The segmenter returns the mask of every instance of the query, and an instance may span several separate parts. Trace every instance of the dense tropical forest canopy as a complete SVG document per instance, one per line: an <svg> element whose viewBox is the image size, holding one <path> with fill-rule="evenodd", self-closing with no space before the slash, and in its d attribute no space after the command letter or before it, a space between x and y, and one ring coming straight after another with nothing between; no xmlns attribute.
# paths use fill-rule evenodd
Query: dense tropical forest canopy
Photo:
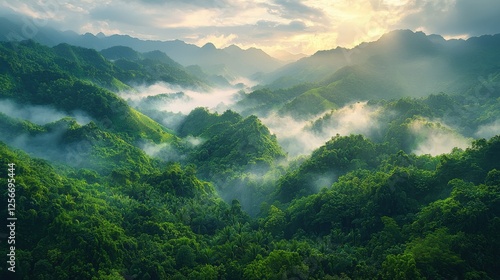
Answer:
<svg viewBox="0 0 500 280"><path fill-rule="evenodd" d="M98 50L64 43L51 46L33 40L0 42L0 153L1 215L4 222L11 215L6 203L12 194L10 182L15 184L15 243L1 248L4 260L15 244L15 274L2 261L0 279L385 279L500 279L500 236L500 35L448 41L436 35L428 36L421 32L393 31L375 42L365 43L346 57L343 48L323 51L258 77L259 86L251 87L234 78L242 73L220 65L182 65L160 50L137 51L130 46L118 45ZM240 61L251 61L256 57L268 59L259 52L249 53L230 47L217 55L247 56ZM209 45L199 48L207 52L214 47ZM8 237L5 226L0 233Z"/></svg>

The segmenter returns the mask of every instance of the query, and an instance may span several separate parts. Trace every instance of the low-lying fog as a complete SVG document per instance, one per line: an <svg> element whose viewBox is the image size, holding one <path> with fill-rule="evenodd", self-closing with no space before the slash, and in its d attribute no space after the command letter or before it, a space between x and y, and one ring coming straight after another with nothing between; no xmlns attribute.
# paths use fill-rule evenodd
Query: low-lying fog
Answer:
<svg viewBox="0 0 500 280"><path fill-rule="evenodd" d="M365 102L357 102L330 112L325 112L304 121L299 121L290 116L280 115L276 112L266 116L260 116L260 120L276 135L279 143L290 156L307 155L337 134L342 135L361 134L369 138L379 137L388 125L381 122L380 114L384 113L379 106L369 105ZM181 115L172 115L172 120L176 117L181 119L196 107L205 107L212 111L221 113L228 109L233 109L233 105L245 96L243 91L236 89L215 89L210 92L203 92L190 89L185 89L165 83L158 83L153 85L137 87L135 92L123 92L119 95L128 101L130 105L144 109L149 109L163 112L175 113ZM409 130L418 142L417 146L413 151L416 155L427 154L436 155L451 152L454 147L465 148L470 145L471 140L457 133L455 129L437 120L425 122L416 122L410 123ZM478 137L490 137L494 135L490 132L500 126L499 121L480 127L476 133ZM172 123L170 128L175 129L175 124ZM434 123L433 127L427 124ZM162 122L168 125L170 122Z"/></svg>
<svg viewBox="0 0 500 280"><path fill-rule="evenodd" d="M0 112L8 116L13 118L26 120L35 124L42 125L57 121L65 117L72 117L81 125L89 123L91 119L88 115L83 112L79 111L74 111L70 113L67 113L56 109L51 106L37 105L24 104L20 104L11 100L5 99L0 99Z"/></svg>

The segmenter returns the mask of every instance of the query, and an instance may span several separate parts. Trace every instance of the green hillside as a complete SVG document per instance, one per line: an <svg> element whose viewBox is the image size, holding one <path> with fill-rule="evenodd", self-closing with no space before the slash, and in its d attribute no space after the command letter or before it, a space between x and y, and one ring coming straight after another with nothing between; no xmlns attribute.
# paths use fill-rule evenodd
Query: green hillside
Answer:
<svg viewBox="0 0 500 280"><path fill-rule="evenodd" d="M199 137L202 142L195 150L191 157L192 162L196 163L205 176L219 170L226 168L234 170L243 170L250 165L263 165L268 167L272 165L274 161L285 156L274 135L271 135L269 131L260 121L257 117L253 116L245 118L232 111L227 111L220 115L216 113L210 113L204 108L197 108L189 114L180 126L179 131L179 136L190 136Z"/></svg>
<svg viewBox="0 0 500 280"><path fill-rule="evenodd" d="M0 136L0 140L9 143L13 146L41 158L57 163L79 168L85 168L93 170L104 176L108 175L117 170L127 169L137 173L150 173L157 164L154 160L148 158L143 151L113 133L100 130L94 122L81 126L75 120L69 117L58 121L41 126L1 114L0 130L7 133Z"/></svg>
<svg viewBox="0 0 500 280"><path fill-rule="evenodd" d="M112 76L114 67L94 50L72 47L68 45L60 45L53 49L39 45L30 41L20 43L1 43L0 48L0 57L4 66L0 74L2 82L5 86L0 94L0 98L5 98L25 104L42 105L49 105L64 112L82 111L90 116L101 128L122 135L128 142L144 138L157 142L166 141L173 138L169 130L159 125L151 119L129 107L126 103L114 93L102 86L118 89L113 85L125 85ZM94 80L94 76L101 80ZM59 47L62 51L56 51Z"/></svg>
<svg viewBox="0 0 500 280"><path fill-rule="evenodd" d="M0 44L0 182L2 186L0 216L16 228L3 226L0 235L8 245L0 248L5 262L0 268L0 279L107 279L112 280L190 279L225 280L256 279L353 279L498 279L500 252L500 119L500 73L497 66L497 35L451 43L438 36L402 31L390 33L347 57L343 49L324 51L282 69L293 77L279 79L287 88L265 87L234 93L238 101L220 112L199 106L186 115L164 110L173 101L189 109L197 95L190 92L208 85L190 73L204 74L199 66L184 68L160 51L140 53L122 45L100 51L63 44L50 48L30 41ZM184 87L176 93L167 92L147 97L138 89L161 81ZM207 43L202 49L208 54L222 51ZM438 75L445 65L452 65L455 72ZM234 45L225 49L235 55L245 52ZM124 101L117 93L127 90L133 98ZM15 257L15 275L8 260ZM218 98L217 92L202 98ZM253 49L255 58L264 54ZM444 91L428 92L442 86Z"/></svg>

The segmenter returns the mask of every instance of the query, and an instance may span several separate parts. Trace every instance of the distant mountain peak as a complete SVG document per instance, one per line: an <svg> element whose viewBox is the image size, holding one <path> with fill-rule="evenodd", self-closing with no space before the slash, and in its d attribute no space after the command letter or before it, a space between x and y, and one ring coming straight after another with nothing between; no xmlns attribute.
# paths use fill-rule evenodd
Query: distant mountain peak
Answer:
<svg viewBox="0 0 500 280"><path fill-rule="evenodd" d="M111 60L124 59L133 60L137 60L140 58L140 54L138 52L131 48L127 46L115 46L103 50L102 49L100 53L106 58Z"/></svg>
<svg viewBox="0 0 500 280"><path fill-rule="evenodd" d="M241 51L242 49L236 45L232 44L231 45L224 48L225 51Z"/></svg>
<svg viewBox="0 0 500 280"><path fill-rule="evenodd" d="M398 39L402 39L406 38L415 37L415 35L421 36L422 37L426 37L425 33L421 31L417 31L415 32L411 30L407 29L397 29L399 30L394 30L386 33L381 36L379 40L389 39L393 39L397 38Z"/></svg>
<svg viewBox="0 0 500 280"><path fill-rule="evenodd" d="M215 50L216 48L214 44L210 42L206 43L205 45L203 45L202 49L209 50Z"/></svg>
<svg viewBox="0 0 500 280"><path fill-rule="evenodd" d="M249 77L258 72L268 73L283 65L283 63L267 55L262 51L252 49L248 50L244 50L235 45L224 48L218 48L212 43L207 43L202 47L192 43L187 43L178 39L170 41L154 40L146 40L135 38L125 34L104 34L104 32L95 32L96 34L88 33L84 34L67 31L63 32L47 27L40 27L36 35L33 40L49 46L54 46L63 42L78 46L94 49L100 51L107 49L114 46L127 46L142 54L156 50L160 50L173 60L181 65L185 66L197 64L203 68L210 67L215 64L225 64L232 77L240 76ZM12 19L4 19L0 16L0 40L10 40L6 37L9 30L21 30L23 27L23 21L16 18ZM173 63L168 59L155 53L150 53L147 58L154 57L160 59L168 64Z"/></svg>

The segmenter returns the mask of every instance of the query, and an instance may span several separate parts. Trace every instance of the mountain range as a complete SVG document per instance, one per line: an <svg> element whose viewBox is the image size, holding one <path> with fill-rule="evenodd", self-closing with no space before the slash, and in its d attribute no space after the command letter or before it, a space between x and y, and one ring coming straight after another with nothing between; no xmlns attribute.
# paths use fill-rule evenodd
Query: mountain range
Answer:
<svg viewBox="0 0 500 280"><path fill-rule="evenodd" d="M422 32L413 32L409 30L396 30L386 34L376 41L361 44L351 49L339 47L330 50L320 51L309 57L303 58L298 61L284 66L267 76L264 83L276 87L289 87L302 82L325 82L337 71L345 67L361 66L370 69L388 77L397 77L401 76L407 80L401 82L411 94L427 94L432 91L437 91L445 89L453 83L459 83L467 75L474 74L480 76L488 75L491 71L497 69L498 52L496 50L500 45L500 34L477 37L473 37L466 40L446 40L438 35L427 35ZM439 76L441 87L434 83L430 85L425 82L433 78Z"/></svg>
<svg viewBox="0 0 500 280"><path fill-rule="evenodd" d="M349 103L377 99L389 99L405 97L423 97L441 92L469 96L479 91L492 91L485 88L497 85L500 73L498 62L500 58L498 50L500 46L500 35L487 35L466 40L446 40L437 35L426 35L421 32L414 32L407 30L397 30L386 34L376 41L362 44L352 49L337 48L325 51L320 51L309 57L303 58L296 62L288 64L275 71L265 75L257 91L252 92L239 102L241 110L263 116L276 109L282 114L290 114L299 119L306 119L343 106Z"/></svg>
<svg viewBox="0 0 500 280"><path fill-rule="evenodd" d="M392 31L374 42L364 43L352 49L338 48L320 52L274 70L279 63L256 49L242 50L234 45L221 50L209 43L200 48L180 41L144 41L124 35L79 34L40 27L26 39L19 21L2 18L0 24L0 184L6 188L0 194L4 207L0 207L0 216L17 227L4 227L0 232L2 256L10 258L0 268L0 279L211 279L497 279L500 272L497 262L500 257L500 161L500 84L499 35L490 35L464 40L445 40L439 36L404 30ZM262 80L254 89L238 83L241 76Z"/></svg>
<svg viewBox="0 0 500 280"><path fill-rule="evenodd" d="M3 41L15 38L16 40L21 38L34 40L48 46L54 46L64 42L72 45L95 49L99 51L110 47L121 46L129 47L139 52L162 51L177 62L184 66L198 65L205 70L212 70L207 74L214 74L218 75L223 74L219 71L214 71L214 67L221 65L227 68L232 75L237 76L248 77L259 72L269 72L274 70L285 63L270 56L261 50L255 48L251 48L244 50L234 45L229 46L222 49L216 48L212 43L208 43L201 47L178 40L168 41L142 40L126 35L113 35L107 36L101 33L95 35L88 33L81 35L71 31L62 32L48 27L34 27L33 35L23 36L23 31L24 23L14 17L4 17L0 19L0 40Z"/></svg>

